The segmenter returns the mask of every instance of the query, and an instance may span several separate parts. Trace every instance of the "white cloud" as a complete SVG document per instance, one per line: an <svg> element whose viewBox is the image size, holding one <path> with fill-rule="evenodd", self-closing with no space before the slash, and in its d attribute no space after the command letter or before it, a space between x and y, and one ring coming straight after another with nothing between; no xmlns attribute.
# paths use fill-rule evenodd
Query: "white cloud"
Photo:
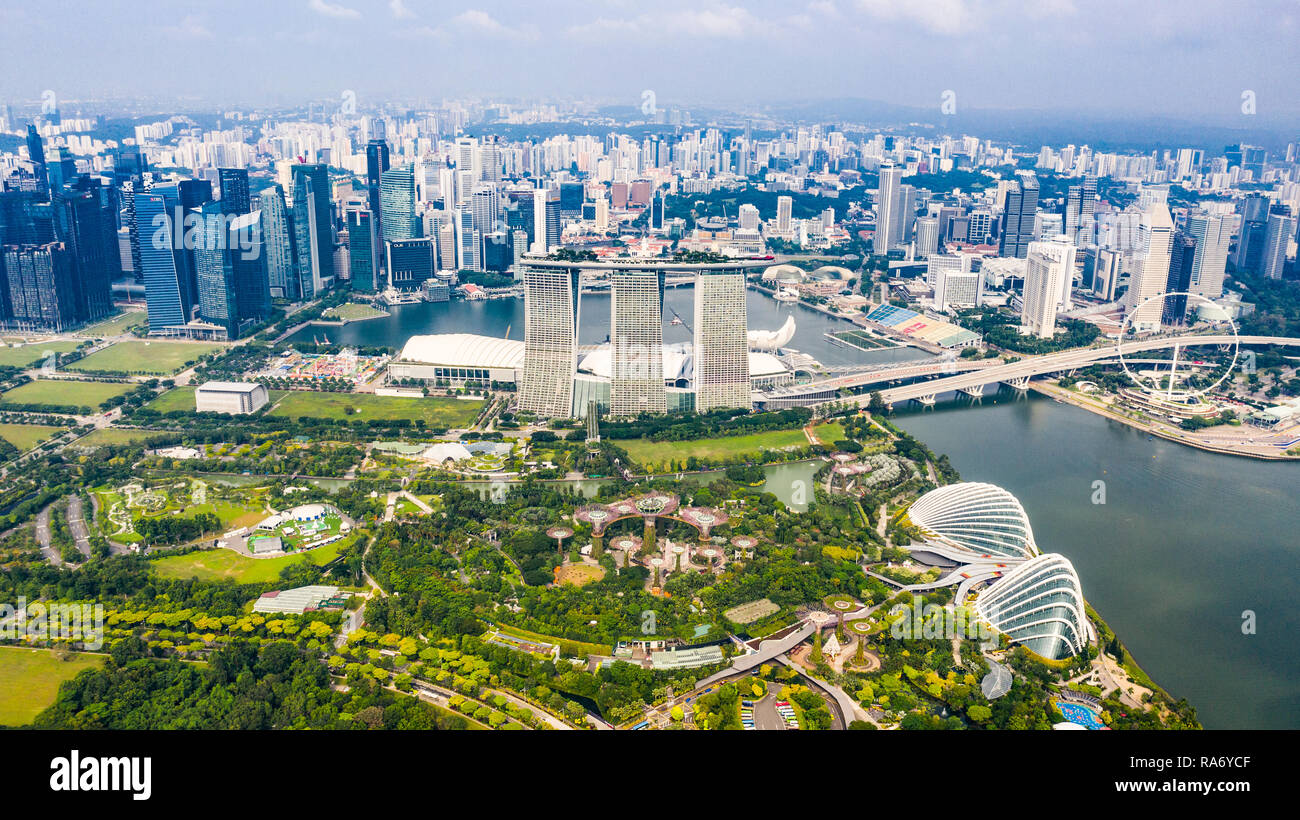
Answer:
<svg viewBox="0 0 1300 820"><path fill-rule="evenodd" d="M910 0L906 3L895 0L856 0L856 7L870 17L879 22L909 24L933 34L950 35L980 31L1001 20L1024 18L1039 20L1050 18L1074 16L1078 12L1073 0Z"/></svg>
<svg viewBox="0 0 1300 820"><path fill-rule="evenodd" d="M193 15L187 15L176 25L163 27L162 31L169 37L186 39L210 39L212 35L210 30L205 26L199 18Z"/></svg>
<svg viewBox="0 0 1300 820"><path fill-rule="evenodd" d="M839 18L840 13L838 8L833 0L815 0L809 4L809 11L830 18Z"/></svg>
<svg viewBox="0 0 1300 820"><path fill-rule="evenodd" d="M361 17L360 11L339 4L326 2L326 0L309 0L309 6L311 10L319 14L326 16L344 19L356 19Z"/></svg>
<svg viewBox="0 0 1300 820"><path fill-rule="evenodd" d="M389 5L390 11L395 18L400 19L413 19L417 15L405 6L404 0L390 0Z"/></svg>
<svg viewBox="0 0 1300 820"><path fill-rule="evenodd" d="M480 34L503 38L533 39L536 35L532 30L520 28L514 28L504 25L487 12L476 9L469 9L451 19L449 26Z"/></svg>
<svg viewBox="0 0 1300 820"><path fill-rule="evenodd" d="M938 34L956 34L968 28L972 22L970 4L965 0L917 0L907 3L899 3L894 0L857 0L857 6L870 17L887 22L903 22L915 24L928 31Z"/></svg>
<svg viewBox="0 0 1300 820"><path fill-rule="evenodd" d="M662 11L625 18L599 18L592 22L570 27L568 33L582 38L597 39L621 36L632 36L648 39L659 39L665 37L699 37L717 39L738 39L771 31L771 24L756 17L743 7L719 4Z"/></svg>
<svg viewBox="0 0 1300 820"><path fill-rule="evenodd" d="M531 40L538 38L536 31L530 28L513 28L505 25L484 11L473 9L465 11L449 20L443 25L435 26L423 25L418 27L402 29L398 34L405 37L430 38L444 38L455 33L502 39Z"/></svg>

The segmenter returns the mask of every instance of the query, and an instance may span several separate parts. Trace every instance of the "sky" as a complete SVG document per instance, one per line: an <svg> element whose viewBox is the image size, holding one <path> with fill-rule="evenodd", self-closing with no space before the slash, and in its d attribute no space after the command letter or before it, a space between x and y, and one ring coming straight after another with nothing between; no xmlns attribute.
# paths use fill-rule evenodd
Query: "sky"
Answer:
<svg viewBox="0 0 1300 820"><path fill-rule="evenodd" d="M54 91L66 116L80 98L165 97L192 104L294 104L355 93L359 104L384 98L423 101L472 96L525 99L581 99L640 107L645 90L653 91L658 105L748 107L847 97L936 110L945 99L959 107L1161 116L1222 123L1240 121L1246 91L1262 119L1300 119L1300 0L763 0L745 3L709 0L540 0L529 2L409 0L4 0L0 13L0 102L38 102L46 89Z"/></svg>

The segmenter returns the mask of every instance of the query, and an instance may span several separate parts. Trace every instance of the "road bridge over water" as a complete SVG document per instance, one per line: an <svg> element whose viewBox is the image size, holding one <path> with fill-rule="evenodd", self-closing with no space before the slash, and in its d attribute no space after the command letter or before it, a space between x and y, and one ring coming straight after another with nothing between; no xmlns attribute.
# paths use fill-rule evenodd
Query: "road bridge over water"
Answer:
<svg viewBox="0 0 1300 820"><path fill-rule="evenodd" d="M935 378L880 391L885 402L891 404L912 399L931 402L938 393L958 390L980 396L985 385L1002 382L1024 390L1030 378L1048 373L1065 372L1121 357L1115 344L1026 357L1010 363L994 360L942 358L918 362L906 362L786 387L755 395L755 404L764 410L798 406L811 406L832 401L851 401L863 407L869 400L869 394L842 397L840 390L857 390L874 384L930 377ZM1212 345L1271 345L1300 346L1300 338L1219 334L1176 335L1126 341L1122 345L1126 363L1153 363L1160 360L1129 358L1143 352L1180 347Z"/></svg>

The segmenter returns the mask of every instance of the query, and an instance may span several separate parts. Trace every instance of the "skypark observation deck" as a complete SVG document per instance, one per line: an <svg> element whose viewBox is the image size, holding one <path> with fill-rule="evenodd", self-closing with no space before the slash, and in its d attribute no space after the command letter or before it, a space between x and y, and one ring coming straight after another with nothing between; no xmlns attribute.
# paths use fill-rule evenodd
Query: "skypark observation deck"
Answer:
<svg viewBox="0 0 1300 820"><path fill-rule="evenodd" d="M903 363L872 370L754 394L755 406L767 409L816 405L824 402L846 400L838 394L838 390L863 391L846 399L865 407L870 393L863 389L871 385L916 378L941 377L880 390L883 400L889 405L908 400L931 402L938 393L956 391L980 395L985 385L1003 382L1019 389L1026 388L1031 377L1051 373L1068 372L1100 362L1117 360L1121 357L1113 343L1098 347L1076 349L1038 356L1026 357L1012 363L984 360L939 359L921 363ZM1236 336L1225 334L1195 334L1124 341L1122 347L1126 363L1151 363L1156 360L1136 357L1138 353L1169 348L1208 345L1278 345L1300 347L1300 337Z"/></svg>

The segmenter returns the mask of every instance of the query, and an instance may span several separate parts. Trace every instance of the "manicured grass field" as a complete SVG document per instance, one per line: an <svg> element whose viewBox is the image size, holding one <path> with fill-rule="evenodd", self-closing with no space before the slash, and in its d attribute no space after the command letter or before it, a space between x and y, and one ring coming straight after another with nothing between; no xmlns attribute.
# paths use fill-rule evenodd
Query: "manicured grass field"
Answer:
<svg viewBox="0 0 1300 820"><path fill-rule="evenodd" d="M39 379L5 392L0 398L0 405L37 404L55 405L72 408L85 407L96 408L107 399L122 395L134 389L136 385L128 383L71 381L67 380Z"/></svg>
<svg viewBox="0 0 1300 820"><path fill-rule="evenodd" d="M816 425L812 430L812 433L822 445L829 447L833 447L835 441L845 439L844 429L842 424L838 422L828 422Z"/></svg>
<svg viewBox="0 0 1300 820"><path fill-rule="evenodd" d="M668 471L672 462L684 462L691 456L710 461L720 461L759 456L763 450L775 450L808 447L809 442L801 429L764 432L744 435L682 441L657 442L640 439L619 440L614 443L627 451L629 457L650 471Z"/></svg>
<svg viewBox="0 0 1300 820"><path fill-rule="evenodd" d="M147 441L149 438L164 434L154 431L117 428L110 427L93 431L76 442L76 446L87 447L95 447L105 445L115 445L128 444Z"/></svg>
<svg viewBox="0 0 1300 820"><path fill-rule="evenodd" d="M230 529L255 525L267 517L265 510L255 505L246 506L223 500L218 500L214 502L187 506L184 515L192 516L202 513L213 513L220 519L223 527Z"/></svg>
<svg viewBox="0 0 1300 820"><path fill-rule="evenodd" d="M0 437L16 447L20 450L25 451L48 439L65 428L41 425L8 424L0 423Z"/></svg>
<svg viewBox="0 0 1300 820"><path fill-rule="evenodd" d="M325 420L367 419L423 419L428 426L454 428L469 426L482 409L482 400L463 400L447 397L409 398L368 394L353 394L299 391L290 391L278 399L269 415L295 418L303 416ZM352 408L356 411L349 415L348 408Z"/></svg>
<svg viewBox="0 0 1300 820"><path fill-rule="evenodd" d="M42 711L54 703L60 683L74 677L82 670L101 665L106 656L86 653L72 653L68 660L60 660L51 650L17 647L0 647L0 725L9 726L27 725Z"/></svg>
<svg viewBox="0 0 1300 820"><path fill-rule="evenodd" d="M147 313L143 310L129 310L78 331L77 335L98 338L105 338L120 335L134 327L144 325L147 321Z"/></svg>
<svg viewBox="0 0 1300 820"><path fill-rule="evenodd" d="M151 375L172 375L207 353L220 349L222 345L201 343L147 341L124 341L92 354L68 367L68 369L86 372L120 372Z"/></svg>
<svg viewBox="0 0 1300 820"><path fill-rule="evenodd" d="M78 342L70 341L37 341L18 347L0 347L0 367L19 367L24 368L39 364L51 353L61 354L70 352L78 346Z"/></svg>
<svg viewBox="0 0 1300 820"><path fill-rule="evenodd" d="M195 393L196 387L192 385L183 385L161 394L145 405L149 409L164 413L172 411L195 411Z"/></svg>
<svg viewBox="0 0 1300 820"><path fill-rule="evenodd" d="M226 549L207 550L159 559L152 564L160 577L185 580L195 576L199 581L211 582L229 580L242 584L275 581L284 567L304 561L310 561L319 566L331 562L352 539L344 538L343 540L308 551L274 558L258 559L247 557Z"/></svg>
<svg viewBox="0 0 1300 820"><path fill-rule="evenodd" d="M386 311L379 310L369 305L349 302L329 309L323 312L322 318L330 320L340 320L355 321L381 317L387 315Z"/></svg>

